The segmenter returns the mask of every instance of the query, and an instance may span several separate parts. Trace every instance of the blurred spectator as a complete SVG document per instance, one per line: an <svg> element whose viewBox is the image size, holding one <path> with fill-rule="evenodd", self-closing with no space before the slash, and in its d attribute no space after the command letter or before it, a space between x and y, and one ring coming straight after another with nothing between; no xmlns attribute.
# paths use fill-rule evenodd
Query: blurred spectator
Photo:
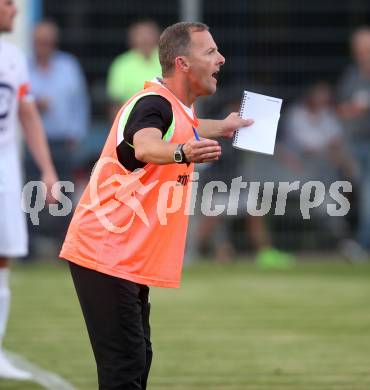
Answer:
<svg viewBox="0 0 370 390"><path fill-rule="evenodd" d="M58 28L52 21L43 21L36 25L33 36L34 52L30 62L30 76L32 89L44 126L57 172L60 180L72 181L73 157L77 150L78 143L86 136L89 124L90 109L86 83L83 72L76 58L70 54L58 50L59 32ZM69 218L58 217L58 223L45 213L43 220L41 220L40 231L38 227L30 226L30 234L35 236L35 231L52 233L62 240ZM27 153L26 158L26 175L28 180L35 180L38 176L37 169ZM50 218L48 224L46 218Z"/></svg>
<svg viewBox="0 0 370 390"><path fill-rule="evenodd" d="M161 76L161 69L158 56L158 46L160 30L158 26L154 21L148 20L143 20L135 23L130 26L128 30L128 42L130 49L116 58L111 65L108 71L107 80L107 92L112 104L112 113L114 117L119 107L137 92L141 90L145 81L150 80L157 76Z"/></svg>
<svg viewBox="0 0 370 390"><path fill-rule="evenodd" d="M301 100L293 104L283 113L278 133L279 139L275 149L275 156L266 156L258 154L251 155L244 169L246 176L251 180L265 182L290 182L299 181L302 185L309 181L321 181L327 190L335 180L353 180L356 176L356 164L347 149L342 127L334 109L331 86L324 82L318 82L308 88ZM319 223L320 229L320 238L333 239L338 243L346 256L352 259L363 257L364 253L355 242L349 239L351 235L348 223L346 218L328 217L326 210L327 202L332 200L326 190L326 197L321 206L312 209L312 219L315 224ZM299 209L295 206L300 191L294 191L289 195L287 210L294 206L296 216L301 218ZM259 230L255 227L254 232ZM306 224L300 226L305 228Z"/></svg>
<svg viewBox="0 0 370 390"><path fill-rule="evenodd" d="M332 91L330 86L324 82L318 82L309 88L301 102L293 105L285 115L283 146L279 146L279 154L281 161L291 169L291 179L303 182L314 180L320 181L325 184L325 188L329 188L334 181L344 179L352 181L356 178L356 164L347 149L344 140L342 127L333 106ZM323 205L314 210L321 219L322 224L331 235L339 241L341 248L346 256L356 260L365 254L357 244L349 238L350 234L346 220L326 216L326 200Z"/></svg>
<svg viewBox="0 0 370 390"><path fill-rule="evenodd" d="M355 31L351 38L351 47L354 64L347 69L339 82L338 89L338 111L342 119L346 131L344 135L348 138L352 151L353 155L358 165L359 175L357 184L359 192L359 203L358 207L359 211L358 241L365 249L370 250L370 27L364 27Z"/></svg>
<svg viewBox="0 0 370 390"><path fill-rule="evenodd" d="M339 121L333 108L332 93L330 86L324 82L318 82L309 88L301 102L293 105L287 112L284 119L284 152L279 155L292 169L300 173L300 180L320 180L325 183L330 184L334 178L338 177L337 171L340 171L341 178L353 179L355 174L355 164L345 147L343 137L343 130Z"/></svg>

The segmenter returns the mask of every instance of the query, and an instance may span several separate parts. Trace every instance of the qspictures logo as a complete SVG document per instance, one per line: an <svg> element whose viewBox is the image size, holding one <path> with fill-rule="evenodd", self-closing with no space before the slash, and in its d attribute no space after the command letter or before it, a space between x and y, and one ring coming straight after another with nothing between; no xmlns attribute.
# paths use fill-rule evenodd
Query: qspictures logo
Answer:
<svg viewBox="0 0 370 390"><path fill-rule="evenodd" d="M141 203L137 198L137 194L144 195L150 191L158 184L158 179L145 186L141 181L146 172L143 168L131 173L126 170L112 158L107 157L99 160L93 171L90 182L90 204L81 204L81 206L89 210L93 211L100 222L105 228L111 232L118 233L122 233L126 231L131 227L135 217L139 217L145 225L149 227L149 220L145 211ZM115 226L107 216L122 207L120 206L125 206L131 210L131 217L127 224L123 226ZM99 192L109 186L118 185L115 194L115 198L110 200L102 205ZM123 174L116 173L103 182L102 184L98 185L100 175L105 167L112 164L120 170Z"/></svg>
<svg viewBox="0 0 370 390"><path fill-rule="evenodd" d="M350 209L350 203L345 194L352 192L352 184L348 181L335 181L328 186L319 181L310 181L303 183L299 181L289 182L244 182L241 176L234 178L229 186L221 181L211 181L199 188L199 173L195 172L189 175L185 173L178 175L177 180L161 182L157 180L150 181L144 176L148 173L142 168L131 173L114 159L107 157L99 160L93 170L90 180L90 203L79 205L93 212L104 228L111 232L119 234L129 230L136 217L147 226L151 224L142 201L143 197L150 195L152 200L151 207L151 214L155 211L161 225L167 225L169 215L183 210L185 215L194 215L196 209L205 216L234 215L248 214L254 216L262 216L268 214L283 216L286 212L287 200L290 195L299 200L299 208L303 219L310 219L313 211L320 209L332 217L346 216ZM46 187L44 183L32 181L24 186L22 197L22 209L29 214L33 224L39 225L39 214L46 206ZM74 183L66 181L55 183L51 192L57 203L48 205L51 216L65 216L72 212L72 201L65 193L74 193ZM123 209L129 210L129 218L124 225L118 226L112 220L111 216ZM107 199L101 199L101 194L112 189L116 192ZM192 190L188 190L191 182ZM109 176L106 172L113 172Z"/></svg>

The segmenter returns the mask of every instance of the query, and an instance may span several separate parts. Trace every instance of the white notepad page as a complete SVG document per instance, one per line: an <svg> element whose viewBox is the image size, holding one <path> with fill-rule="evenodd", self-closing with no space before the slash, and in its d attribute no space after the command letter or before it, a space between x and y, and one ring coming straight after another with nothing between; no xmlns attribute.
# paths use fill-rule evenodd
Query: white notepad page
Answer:
<svg viewBox="0 0 370 390"><path fill-rule="evenodd" d="M246 91L244 91L240 112L240 116L245 119L249 118L254 120L254 123L250 126L239 129L235 132L233 143L233 147L244 150L247 150L272 155L274 151L277 129L280 116L280 112L282 103L282 99L277 98Z"/></svg>

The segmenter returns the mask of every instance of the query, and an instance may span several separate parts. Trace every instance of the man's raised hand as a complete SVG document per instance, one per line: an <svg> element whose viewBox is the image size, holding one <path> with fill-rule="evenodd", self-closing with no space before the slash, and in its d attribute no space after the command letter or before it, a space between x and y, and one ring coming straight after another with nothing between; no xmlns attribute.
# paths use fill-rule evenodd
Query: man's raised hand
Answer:
<svg viewBox="0 0 370 390"><path fill-rule="evenodd" d="M218 142L214 140L202 139L199 141L192 139L183 145L183 149L187 162L200 163L207 162L217 160L221 157L221 148Z"/></svg>

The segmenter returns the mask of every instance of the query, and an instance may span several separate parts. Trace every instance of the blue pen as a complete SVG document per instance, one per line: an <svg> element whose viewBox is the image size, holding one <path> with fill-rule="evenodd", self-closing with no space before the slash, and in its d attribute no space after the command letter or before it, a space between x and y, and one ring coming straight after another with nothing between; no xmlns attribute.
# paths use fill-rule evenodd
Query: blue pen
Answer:
<svg viewBox="0 0 370 390"><path fill-rule="evenodd" d="M197 141L200 141L200 138L198 133L196 129L194 128L196 127L192 127L195 138Z"/></svg>

